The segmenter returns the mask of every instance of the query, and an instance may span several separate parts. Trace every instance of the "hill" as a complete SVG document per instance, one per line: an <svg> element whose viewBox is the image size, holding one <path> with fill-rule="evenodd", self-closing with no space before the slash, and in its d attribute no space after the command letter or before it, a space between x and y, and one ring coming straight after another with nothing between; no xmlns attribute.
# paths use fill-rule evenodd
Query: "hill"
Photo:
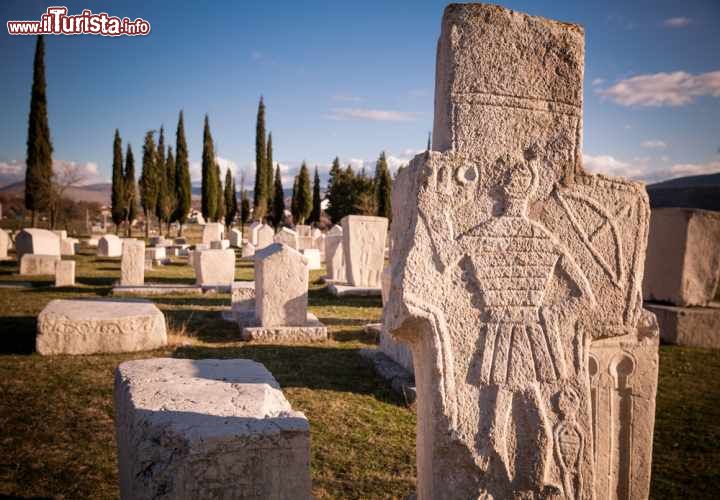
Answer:
<svg viewBox="0 0 720 500"><path fill-rule="evenodd" d="M647 188L652 208L676 207L693 208L720 211L720 172L715 174L699 175L683 177L648 185Z"/></svg>
<svg viewBox="0 0 720 500"><path fill-rule="evenodd" d="M74 201L97 202L104 206L109 206L111 198L111 183L100 183L88 185L68 188L64 196ZM24 196L25 185L24 181L19 181L0 188L0 194L15 196Z"/></svg>

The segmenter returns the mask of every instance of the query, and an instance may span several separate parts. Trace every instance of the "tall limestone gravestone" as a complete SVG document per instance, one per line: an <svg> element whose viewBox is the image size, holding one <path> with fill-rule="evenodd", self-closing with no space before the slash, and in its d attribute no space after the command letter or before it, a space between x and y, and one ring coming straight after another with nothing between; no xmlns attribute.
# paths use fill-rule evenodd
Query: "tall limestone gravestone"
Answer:
<svg viewBox="0 0 720 500"><path fill-rule="evenodd" d="M432 151L417 156L399 173L394 186L390 294L385 314L388 330L411 346L417 387L417 498L422 499L465 498L609 498L622 491L632 498L647 496L648 481L635 468L649 471L649 463L632 463L623 473L624 487L595 483L595 448L614 455L593 431L589 355L590 342L596 339L653 337L657 363L657 329L653 321L640 330L638 322L643 315L641 289L649 213L647 196L641 184L584 172L581 163L582 100L584 37L582 28L482 4L449 5L445 11L437 53L435 111ZM618 373L620 360L603 364L601 368ZM635 391L627 376L617 383L626 390ZM624 425L632 429L634 415L625 413ZM646 431L652 437L652 419Z"/></svg>

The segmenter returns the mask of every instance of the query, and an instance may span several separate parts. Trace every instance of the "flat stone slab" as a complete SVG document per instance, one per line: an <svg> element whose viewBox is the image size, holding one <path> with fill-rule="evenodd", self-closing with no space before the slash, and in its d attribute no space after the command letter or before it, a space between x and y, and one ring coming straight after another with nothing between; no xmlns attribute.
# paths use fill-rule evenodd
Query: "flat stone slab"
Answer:
<svg viewBox="0 0 720 500"><path fill-rule="evenodd" d="M238 310L237 308L233 310L233 317L240 327L242 340L250 341L269 342L314 342L328 340L327 327L320 322L315 315L309 312L307 314L306 324L299 326L276 326L268 327L258 326L258 321L255 317L255 313L254 309L246 310Z"/></svg>
<svg viewBox="0 0 720 500"><path fill-rule="evenodd" d="M398 393L405 399L406 403L411 404L416 400L416 392L414 375L377 348L364 348L359 350L360 355L371 362L377 374L389 382L394 392Z"/></svg>
<svg viewBox="0 0 720 500"><path fill-rule="evenodd" d="M663 343L686 346L720 349L720 303L714 301L707 307L683 307L650 303L645 302L644 307L656 315L660 330L660 338Z"/></svg>
<svg viewBox="0 0 720 500"><path fill-rule="evenodd" d="M261 364L246 359L202 360L157 358L123 362L115 372L115 419L117 435L120 483L120 498L125 499L171 498L181 499L208 498L241 499L288 498L311 499L309 423L303 413L293 411L272 374Z"/></svg>
<svg viewBox="0 0 720 500"><path fill-rule="evenodd" d="M83 354L130 352L156 349L167 345L166 325L163 313L150 301L140 300L52 300L38 316L36 346L37 352L44 355L59 354Z"/></svg>
<svg viewBox="0 0 720 500"><path fill-rule="evenodd" d="M357 287L348 284L333 282L327 279L328 284L327 288L328 292L337 297L382 297L382 288L380 287L375 288Z"/></svg>

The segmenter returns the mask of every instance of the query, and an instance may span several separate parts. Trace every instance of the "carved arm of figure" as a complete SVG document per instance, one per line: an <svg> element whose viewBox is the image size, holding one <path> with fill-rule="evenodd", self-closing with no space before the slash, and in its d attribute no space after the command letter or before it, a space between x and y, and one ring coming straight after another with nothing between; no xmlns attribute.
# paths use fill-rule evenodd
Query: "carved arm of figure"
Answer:
<svg viewBox="0 0 720 500"><path fill-rule="evenodd" d="M555 267L562 270L569 277L571 281L580 292L576 295L571 295L560 302L545 307L545 314L557 319L577 317L583 310L594 309L597 305L596 299L590 284L585 274L577 264L569 253L561 248L558 248L559 257Z"/></svg>

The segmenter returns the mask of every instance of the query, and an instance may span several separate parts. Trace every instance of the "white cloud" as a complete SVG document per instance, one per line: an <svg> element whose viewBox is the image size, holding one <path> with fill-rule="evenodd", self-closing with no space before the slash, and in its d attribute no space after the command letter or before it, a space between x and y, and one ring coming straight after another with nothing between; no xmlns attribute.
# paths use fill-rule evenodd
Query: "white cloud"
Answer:
<svg viewBox="0 0 720 500"><path fill-rule="evenodd" d="M720 172L720 161L710 161L706 163L676 163L669 165L659 165L648 158L636 158L631 162L621 160L609 155L593 155L583 154L583 162L586 169L591 172L619 176L651 183L685 176L710 174ZM660 158L664 164L666 159Z"/></svg>
<svg viewBox="0 0 720 500"><path fill-rule="evenodd" d="M605 82L605 79L601 78L596 78L592 80L591 84L593 87L601 85Z"/></svg>
<svg viewBox="0 0 720 500"><path fill-rule="evenodd" d="M327 118L337 120L362 120L379 121L402 122L414 121L417 117L417 113L391 110L387 110L360 108L333 108Z"/></svg>
<svg viewBox="0 0 720 500"><path fill-rule="evenodd" d="M79 186L109 182L109 179L100 173L98 164L94 162L80 162L65 160L53 160L53 172L58 180L66 170L72 170L73 176L78 180L74 184ZM0 186L4 186L18 182L23 181L25 177L25 162L21 160L12 160L7 162L0 162Z"/></svg>
<svg viewBox="0 0 720 500"><path fill-rule="evenodd" d="M691 103L695 97L706 96L720 97L720 71L715 71L693 75L683 71L641 75L622 80L606 89L597 91L599 95L609 98L619 104L626 106L679 106Z"/></svg>
<svg viewBox="0 0 720 500"><path fill-rule="evenodd" d="M641 143L641 147L648 149L664 149L668 146L667 145L664 141L655 139L649 139L651 140L646 140Z"/></svg>
<svg viewBox="0 0 720 500"><path fill-rule="evenodd" d="M691 19L687 17L673 17L664 20L663 23L664 26L670 28L679 28L686 27L692 23Z"/></svg>

